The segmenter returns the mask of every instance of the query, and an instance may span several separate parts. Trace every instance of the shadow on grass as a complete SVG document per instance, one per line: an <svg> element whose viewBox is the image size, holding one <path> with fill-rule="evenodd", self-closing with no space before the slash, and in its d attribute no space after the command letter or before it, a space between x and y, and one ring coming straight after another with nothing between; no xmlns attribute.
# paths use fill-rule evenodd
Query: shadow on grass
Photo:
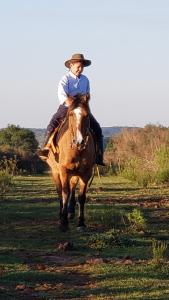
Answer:
<svg viewBox="0 0 169 300"><path fill-rule="evenodd" d="M141 269L137 265L127 266L117 266L107 265L99 269L99 273L94 269L88 273L89 266L83 273L84 265L80 262L75 265L74 269L68 269L68 260L58 266L55 260L50 260L51 256L59 255L57 247L57 243L61 241L73 241L76 249L67 253L62 253L65 259L66 255L71 258L77 256L83 258L85 262L89 254L95 255L96 250L90 250L87 246L87 241L91 233L84 235L76 232L76 219L70 226L70 230L66 233L61 233L58 229L57 223L59 210L59 201L51 198L54 197L54 191L51 187L50 179L46 181L46 177L35 177L32 179L27 177L18 179L16 192L10 195L11 199L5 200L0 205L1 226L0 237L1 242L0 251L0 262L7 271L1 273L0 294L0 300L26 299L81 299L86 299L92 295L92 299L97 299L101 294L111 300L112 295L127 295L125 299L154 299L149 294L158 293L158 299L169 299L163 294L167 293L169 273L168 268L163 272L143 265ZM112 218L111 212L129 212L133 208L131 204L137 202L137 204L144 201L141 189L136 187L129 187L123 184L118 183L120 187L115 183L110 187L108 183L103 189L98 190L98 195L94 196L100 203L88 203L86 207L86 211L88 215L88 220L87 224L91 225L96 223L96 229L101 225L105 231L105 224L110 227L110 222ZM100 254L109 257L123 257L127 254L138 259L147 259L147 254L149 250L150 239L145 236L134 240L134 247L114 247ZM164 227L167 222L168 209L164 209L144 208L143 211L150 226L150 234L153 230L154 237L160 237L168 227ZM31 265L38 264L46 264L48 269L52 264L55 266L55 271L44 271L32 270ZM16 290L16 284L24 284L29 288L29 292ZM116 206L104 204L104 200L108 199L108 192L113 201L116 200ZM35 289L35 287L46 283L51 284L48 289L39 291ZM137 190L139 195L132 195L130 200L129 191L133 192ZM140 295L135 297L133 293L137 293ZM22 271L18 269L21 265ZM5 292L1 287L5 287ZM149 199L154 196L148 196ZM156 220L156 224L152 222ZM145 298L142 294L146 294ZM97 191L97 188L92 190Z"/></svg>
<svg viewBox="0 0 169 300"><path fill-rule="evenodd" d="M1 284L7 292L4 293L7 297L3 298L2 297L3 294L0 295L0 299L44 299L48 299L49 296L51 300L52 299L59 299L63 298L64 299L67 294L73 296L79 295L79 298L82 293L88 294L88 290L86 287L89 281L89 276L87 273L83 274L81 272L73 270L73 272L65 270L57 270L57 272L40 272L36 271L22 272L15 272L2 276L1 280ZM23 290L17 290L17 285L25 285ZM13 295L13 298L10 298L10 295ZM74 287L74 290L71 288Z"/></svg>

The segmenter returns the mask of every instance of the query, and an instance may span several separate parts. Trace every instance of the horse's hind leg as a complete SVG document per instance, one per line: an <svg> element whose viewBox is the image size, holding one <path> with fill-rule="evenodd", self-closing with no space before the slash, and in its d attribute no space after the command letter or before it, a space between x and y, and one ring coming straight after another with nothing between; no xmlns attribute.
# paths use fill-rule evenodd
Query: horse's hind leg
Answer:
<svg viewBox="0 0 169 300"><path fill-rule="evenodd" d="M84 222L85 221L84 216L84 207L86 199L86 192L87 186L87 182L84 182L81 178L80 181L80 186L78 198L79 208L78 225L78 227L82 228L86 227L86 226Z"/></svg>

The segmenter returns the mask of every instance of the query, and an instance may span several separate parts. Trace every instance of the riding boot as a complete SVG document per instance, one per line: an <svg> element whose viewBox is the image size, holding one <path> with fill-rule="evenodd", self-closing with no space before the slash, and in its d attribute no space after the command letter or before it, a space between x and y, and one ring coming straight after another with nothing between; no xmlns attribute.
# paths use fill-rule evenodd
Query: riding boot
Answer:
<svg viewBox="0 0 169 300"><path fill-rule="evenodd" d="M48 156L50 145L48 142L51 136L52 132L48 131L47 130L45 137L44 142L41 149L38 151L38 155L44 157L46 157L47 159Z"/></svg>
<svg viewBox="0 0 169 300"><path fill-rule="evenodd" d="M103 161L103 136L99 136L99 138L97 138L97 142L98 150L96 153L96 164L103 166L106 166L104 162Z"/></svg>

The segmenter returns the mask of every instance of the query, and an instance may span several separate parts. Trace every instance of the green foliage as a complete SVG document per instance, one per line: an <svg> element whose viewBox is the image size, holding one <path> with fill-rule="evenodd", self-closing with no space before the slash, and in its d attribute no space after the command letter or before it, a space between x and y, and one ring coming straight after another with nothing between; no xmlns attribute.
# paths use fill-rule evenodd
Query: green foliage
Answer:
<svg viewBox="0 0 169 300"><path fill-rule="evenodd" d="M126 178L130 180L135 181L137 177L137 171L139 163L139 160L137 158L133 158L131 159L125 163L122 173L122 175Z"/></svg>
<svg viewBox="0 0 169 300"><path fill-rule="evenodd" d="M128 223L128 219L124 213L114 208L110 205L102 205L99 209L97 208L92 210L92 208L89 212L87 216L88 222L89 222L93 224L99 224L107 228L124 228Z"/></svg>
<svg viewBox="0 0 169 300"><path fill-rule="evenodd" d="M114 212L113 209L108 206L104 205L103 205L101 209L94 209L90 211L87 217L88 218L88 222L93 223L93 224L98 223L100 224L108 227L113 226L113 216Z"/></svg>
<svg viewBox="0 0 169 300"><path fill-rule="evenodd" d="M13 177L17 172L17 163L16 156L13 160L12 158L8 159L5 157L1 160L0 161L0 193L1 199L4 199L5 196L8 191L10 191L10 190L13 185Z"/></svg>
<svg viewBox="0 0 169 300"><path fill-rule="evenodd" d="M9 173L14 175L17 172L26 174L37 173L43 173L46 169L46 164L40 160L36 152L38 145L38 143L33 132L29 129L21 128L18 126L13 125L9 125L7 128L0 130L0 156L1 164L3 164L3 169L8 169Z"/></svg>
<svg viewBox="0 0 169 300"><path fill-rule="evenodd" d="M152 173L149 169L145 167L145 161L140 158L139 158L136 157L131 159L125 163L123 169L121 173L121 175L130 180L133 181L137 182L139 185L146 188L148 185L152 180Z"/></svg>
<svg viewBox="0 0 169 300"><path fill-rule="evenodd" d="M151 124L144 127L131 130L123 130L118 136L114 136L108 145L105 152L106 164L110 163L116 166L116 170L120 173L126 178L136 182L143 187L147 187L149 184L158 182L161 183L165 183L169 181L169 128L159 126L151 125Z"/></svg>
<svg viewBox="0 0 169 300"><path fill-rule="evenodd" d="M17 159L16 154L12 159L12 157L8 159L5 155L1 161L0 159L0 170L1 170L5 172L5 174L9 174L13 176L17 174L18 173L17 164Z"/></svg>
<svg viewBox="0 0 169 300"><path fill-rule="evenodd" d="M8 127L4 129L0 130L0 148L3 149L7 149L14 150L18 152L25 151L30 151L35 152L38 146L38 143L33 132L31 130L23 128L21 128L18 126L12 125L8 125Z"/></svg>
<svg viewBox="0 0 169 300"><path fill-rule="evenodd" d="M11 189L12 185L12 176L8 174L4 171L0 171L0 192L1 200L4 199L5 196L7 192Z"/></svg>
<svg viewBox="0 0 169 300"><path fill-rule="evenodd" d="M88 246L93 249L101 251L101 250L106 249L110 249L115 246L127 247L132 246L133 246L133 241L129 233L126 232L121 230L117 230L113 228L114 229L111 229L102 233L98 233L91 235L88 242Z"/></svg>
<svg viewBox="0 0 169 300"><path fill-rule="evenodd" d="M152 249L153 257L152 262L155 264L159 264L163 262L165 258L164 257L167 249L167 245L166 243L161 241L153 240L152 243Z"/></svg>
<svg viewBox="0 0 169 300"><path fill-rule="evenodd" d="M157 182L162 183L169 182L169 147L162 146L155 152L155 156L156 170L157 168L155 176Z"/></svg>
<svg viewBox="0 0 169 300"><path fill-rule="evenodd" d="M132 212L128 213L127 215L130 225L129 227L130 231L136 232L145 230L146 226L146 223L143 215L140 210L135 208Z"/></svg>
<svg viewBox="0 0 169 300"><path fill-rule="evenodd" d="M97 233L93 235L90 236L88 244L90 248L97 250L101 250L106 248L110 248L116 243L117 239L117 234L114 229L112 229L102 233Z"/></svg>
<svg viewBox="0 0 169 300"><path fill-rule="evenodd" d="M107 143L106 146L106 151L109 151L114 149L113 139L111 138L109 138Z"/></svg>

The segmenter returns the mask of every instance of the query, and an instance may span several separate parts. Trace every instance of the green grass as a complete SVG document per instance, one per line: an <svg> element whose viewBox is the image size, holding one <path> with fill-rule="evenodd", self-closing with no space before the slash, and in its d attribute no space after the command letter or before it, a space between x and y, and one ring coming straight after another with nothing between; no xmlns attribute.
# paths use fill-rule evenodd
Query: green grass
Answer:
<svg viewBox="0 0 169 300"><path fill-rule="evenodd" d="M76 228L76 219L70 223L69 231L65 233L59 232L58 223L59 204L51 178L47 176L19 176L14 179L14 189L6 195L5 199L0 201L0 299L4 300L13 299L115 299L169 299L169 266L168 262L169 250L167 249L164 262L158 265L152 264L152 240L160 240L169 243L169 221L169 188L164 186L154 186L144 189L120 177L101 177L101 181L96 177L88 193L88 197L86 205L86 223L88 227L86 232L80 234ZM123 223L123 217L135 209L139 209L143 214L146 224L145 231L132 232L128 226ZM91 247L90 242L91 236L99 235L101 239L113 227L116 234L115 242L102 248ZM74 248L70 251L65 251L58 250L58 243L67 241L73 242Z"/></svg>

